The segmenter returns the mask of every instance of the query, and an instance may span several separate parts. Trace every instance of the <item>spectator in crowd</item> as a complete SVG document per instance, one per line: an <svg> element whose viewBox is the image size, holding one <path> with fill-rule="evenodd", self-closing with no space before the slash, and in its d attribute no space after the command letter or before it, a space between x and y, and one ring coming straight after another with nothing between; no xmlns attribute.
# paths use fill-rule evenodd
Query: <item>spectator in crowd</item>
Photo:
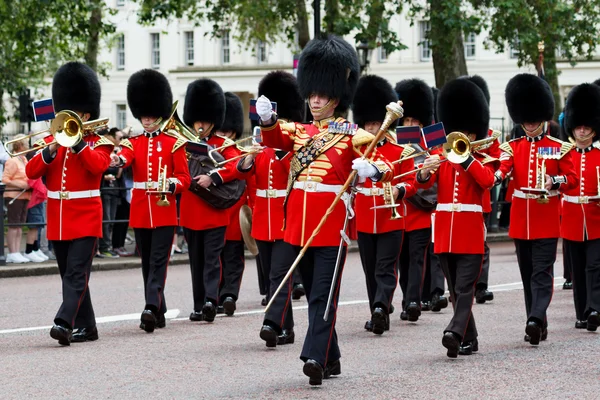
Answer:
<svg viewBox="0 0 600 400"><path fill-rule="evenodd" d="M115 220L128 220L130 212L131 190L133 187L133 176L131 167L123 169L120 177L116 181L119 188L120 201L116 213ZM128 222L122 222L113 224L112 243L113 247L113 251L121 257L133 256L133 252L128 251L125 247L128 237ZM122 139L129 138L131 129L129 126L122 130ZM120 151L120 146L115 146L115 150ZM131 244L134 241L130 239Z"/></svg>
<svg viewBox="0 0 600 400"><path fill-rule="evenodd" d="M28 159L23 155L7 159L2 176L3 183L6 184L6 190L4 194L4 199L7 210L8 224L25 224L27 215L27 204L31 195L25 168ZM22 255L20 251L22 236L22 226L9 226L7 235L8 253L6 260L7 263L26 263L34 260ZM20 152L28 148L26 140L18 140L11 145L13 153ZM25 135L17 135L14 139L22 139Z"/></svg>
<svg viewBox="0 0 600 400"><path fill-rule="evenodd" d="M110 167L104 173L100 188L103 208L103 221L110 221L115 220L117 208L120 202L120 193L118 185L118 181L121 177L123 169L115 167ZM111 249L112 241L112 234L113 223L109 223L103 222L103 236L100 242L98 256L102 258L117 258L120 256ZM115 146L115 150L117 150L123 135L121 131L117 128L111 128L105 135Z"/></svg>
<svg viewBox="0 0 600 400"><path fill-rule="evenodd" d="M28 225L28 231L26 237L26 246L25 257L34 262L41 262L46 261L50 258L40 250L40 244L39 235L42 225L45 221L45 211L44 204L47 199L47 189L41 178L33 180L29 179L28 183L32 191L30 199L27 206L27 213L26 222L33 225Z"/></svg>
<svg viewBox="0 0 600 400"><path fill-rule="evenodd" d="M5 148L3 143L0 140L0 176L2 176L3 172L4 166L6 162L10 157L7 152Z"/></svg>

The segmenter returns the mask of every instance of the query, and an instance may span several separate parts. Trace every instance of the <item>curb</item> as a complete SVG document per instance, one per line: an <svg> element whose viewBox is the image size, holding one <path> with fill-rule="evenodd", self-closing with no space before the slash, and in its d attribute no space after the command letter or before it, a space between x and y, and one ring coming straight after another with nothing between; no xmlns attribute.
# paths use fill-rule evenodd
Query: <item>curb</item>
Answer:
<svg viewBox="0 0 600 400"><path fill-rule="evenodd" d="M50 260L49 262L39 263L23 266L0 266L0 279L4 278L25 277L33 276L54 275L59 273L57 264ZM121 260L94 260L92 267L92 271L106 271L135 269L141 267L141 262L139 258L135 257L128 257ZM491 233L487 238L487 242L500 242L511 241L507 233ZM186 253L182 255L175 255L170 259L169 266L180 265L185 265L190 262ZM348 252L353 253L358 252L358 247L355 241L348 248ZM256 257L247 251L245 251L245 259L253 259Z"/></svg>

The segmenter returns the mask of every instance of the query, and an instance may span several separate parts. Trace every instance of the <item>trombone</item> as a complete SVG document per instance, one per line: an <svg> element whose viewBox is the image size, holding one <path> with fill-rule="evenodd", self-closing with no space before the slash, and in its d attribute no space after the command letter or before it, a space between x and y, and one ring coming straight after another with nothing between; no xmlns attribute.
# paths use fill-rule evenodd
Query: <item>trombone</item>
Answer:
<svg viewBox="0 0 600 400"><path fill-rule="evenodd" d="M64 110L57 113L48 129L32 133L18 139L13 139L3 143L8 154L13 157L25 154L45 148L53 144L57 144L64 147L71 147L79 143L86 135L95 133L108 127L108 118L94 120L92 121L83 122L76 112L69 110ZM55 138L51 142L40 145L33 146L32 148L15 153L8 150L8 145L20 141L45 133L49 133Z"/></svg>
<svg viewBox="0 0 600 400"><path fill-rule="evenodd" d="M173 103L171 113L169 117L165 120L161 122L160 130L163 132L168 131L173 131L180 137L185 140L192 142L199 142L199 137L195 134L194 134L193 130L186 125L181 120L177 113L178 100Z"/></svg>
<svg viewBox="0 0 600 400"><path fill-rule="evenodd" d="M255 137L253 136L249 136L244 138L243 138L236 141L232 141L219 147L211 149L208 153L209 158L213 161L216 167L220 167L227 163L231 161L237 160L246 156L247 155L257 153L263 149L244 148L239 146L238 144L246 141L251 140ZM215 152L220 152L220 150L236 145L243 154L241 154L232 158L224 160L225 161L218 162L214 159L213 154Z"/></svg>

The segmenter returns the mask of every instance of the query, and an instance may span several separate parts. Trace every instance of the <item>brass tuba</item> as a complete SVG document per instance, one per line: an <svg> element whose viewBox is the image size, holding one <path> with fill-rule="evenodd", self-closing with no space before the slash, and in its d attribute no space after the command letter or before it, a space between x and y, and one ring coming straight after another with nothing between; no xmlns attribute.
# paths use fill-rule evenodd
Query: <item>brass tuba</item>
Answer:
<svg viewBox="0 0 600 400"><path fill-rule="evenodd" d="M178 100L173 103L171 114L166 120L161 123L160 129L162 132L171 131L175 133L179 136L188 141L195 142L199 142L199 137L193 133L192 129L187 126L184 122L182 122L177 113Z"/></svg>
<svg viewBox="0 0 600 400"><path fill-rule="evenodd" d="M71 147L77 144L86 136L108 128L108 118L94 120L83 122L76 112L69 110L64 110L57 113L51 123L50 128L37 132L32 133L18 139L13 139L4 143L3 144L9 155L13 157L25 154L30 152L39 150L54 144L58 144L64 147ZM41 146L39 145L17 153L8 152L8 145L13 143L39 135L48 132L53 136L54 140Z"/></svg>

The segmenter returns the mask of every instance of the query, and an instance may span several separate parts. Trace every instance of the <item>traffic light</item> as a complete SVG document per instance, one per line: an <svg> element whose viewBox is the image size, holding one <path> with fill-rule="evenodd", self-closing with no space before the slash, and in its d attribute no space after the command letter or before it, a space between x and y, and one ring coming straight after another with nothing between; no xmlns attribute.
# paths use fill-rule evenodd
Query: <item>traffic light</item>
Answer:
<svg viewBox="0 0 600 400"><path fill-rule="evenodd" d="M28 94L23 94L19 96L19 113L20 119L19 117L21 123L29 123L35 121L35 119L32 104L32 100Z"/></svg>

